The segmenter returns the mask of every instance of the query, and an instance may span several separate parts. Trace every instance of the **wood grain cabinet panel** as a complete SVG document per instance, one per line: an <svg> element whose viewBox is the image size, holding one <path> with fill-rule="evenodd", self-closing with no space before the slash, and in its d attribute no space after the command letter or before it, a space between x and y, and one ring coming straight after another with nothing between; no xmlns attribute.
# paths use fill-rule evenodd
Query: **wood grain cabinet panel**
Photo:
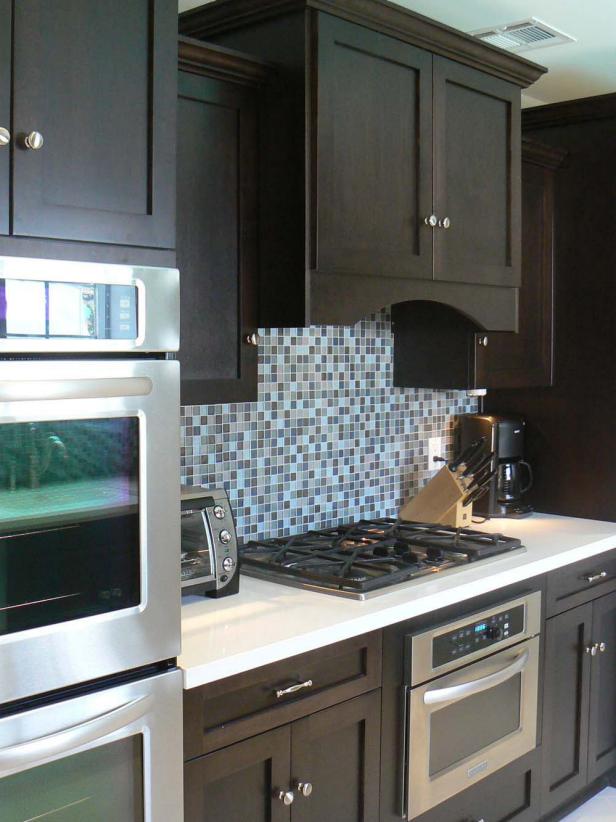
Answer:
<svg viewBox="0 0 616 822"><path fill-rule="evenodd" d="M11 0L0 0L0 128L7 130L10 140L11 120L11 36L12 4ZM7 234L9 229L10 160L11 152L10 142L5 145L3 140L0 144L0 234Z"/></svg>
<svg viewBox="0 0 616 822"><path fill-rule="evenodd" d="M432 55L398 40L328 15L318 15L318 70L316 76L316 142L313 160L316 184L312 202L316 233L313 243L316 259L313 267L326 273L350 273L370 276L432 278L432 229L422 221L432 211Z"/></svg>
<svg viewBox="0 0 616 822"><path fill-rule="evenodd" d="M257 330L257 203L258 91L251 79L257 82L262 65L183 38L180 44L177 175L177 263L181 273L181 324L180 359L182 367L181 401L185 405L257 401L257 347L246 341ZM229 77L219 76L219 63L224 58Z"/></svg>
<svg viewBox="0 0 616 822"><path fill-rule="evenodd" d="M594 780L616 765L616 592L595 601L593 608L592 642L599 644L599 649L591 664L590 707L588 760L588 781Z"/></svg>
<svg viewBox="0 0 616 822"><path fill-rule="evenodd" d="M21 0L15 6L14 32L13 101L14 164L12 234L27 237L51 238L159 248L174 248L175 156L175 56L177 7L172 0L107 0L99 5L78 0ZM36 130L45 140L39 151L26 148L25 137Z"/></svg>

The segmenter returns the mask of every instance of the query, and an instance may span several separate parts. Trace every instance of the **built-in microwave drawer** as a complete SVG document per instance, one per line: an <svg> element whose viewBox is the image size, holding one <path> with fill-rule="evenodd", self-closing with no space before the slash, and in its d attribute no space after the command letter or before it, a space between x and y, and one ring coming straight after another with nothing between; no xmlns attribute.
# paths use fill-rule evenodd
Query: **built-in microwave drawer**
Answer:
<svg viewBox="0 0 616 822"><path fill-rule="evenodd" d="M547 591L546 614L548 618L616 590L616 548L609 551L561 568L549 573L547 579Z"/></svg>
<svg viewBox="0 0 616 822"><path fill-rule="evenodd" d="M381 686L381 632L375 632L331 645L200 687L186 691L184 697L184 744L185 760L195 757L333 705Z"/></svg>

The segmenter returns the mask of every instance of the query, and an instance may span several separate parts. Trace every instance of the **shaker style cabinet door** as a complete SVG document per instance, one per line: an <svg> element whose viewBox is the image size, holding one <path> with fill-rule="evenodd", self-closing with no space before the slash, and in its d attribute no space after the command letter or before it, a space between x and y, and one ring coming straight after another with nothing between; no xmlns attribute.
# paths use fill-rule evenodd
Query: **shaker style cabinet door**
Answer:
<svg viewBox="0 0 616 822"><path fill-rule="evenodd" d="M13 235L165 248L174 248L176 51L177 5L173 0L105 0L104 4L78 0L20 0L15 4L13 110L14 144Z"/></svg>
<svg viewBox="0 0 616 822"><path fill-rule="evenodd" d="M257 90L243 85L181 71L179 75L177 185L177 265L181 272L181 326L180 359L182 367L181 401L185 405L257 401L257 346L249 344L257 324Z"/></svg>
<svg viewBox="0 0 616 822"><path fill-rule="evenodd" d="M591 669L590 710L588 764L588 781L594 780L616 765L616 592L595 600L593 608L593 621L592 642L597 644L598 651L592 660Z"/></svg>
<svg viewBox="0 0 616 822"><path fill-rule="evenodd" d="M11 140L10 132L11 126L10 118L11 108L10 98L11 80L11 26L12 4L11 0L0 0L0 234L7 234L9 230L9 195Z"/></svg>
<svg viewBox="0 0 616 822"><path fill-rule="evenodd" d="M542 801L542 813L546 814L565 802L587 785L588 724L589 698L592 656L584 651L591 644L593 604L587 603L546 621L544 693L543 697L542 770L543 778Z"/></svg>
<svg viewBox="0 0 616 822"><path fill-rule="evenodd" d="M521 171L520 92L518 87L444 58L434 57L435 213L441 222L434 232L434 277L439 280L502 286L520 286L520 209Z"/></svg>
<svg viewBox="0 0 616 822"><path fill-rule="evenodd" d="M294 722L292 726L291 781L295 795L292 816L293 822L324 822L328 820L339 822L373 822L379 817L380 715L380 689Z"/></svg>
<svg viewBox="0 0 616 822"><path fill-rule="evenodd" d="M313 103L312 146L313 187L311 194L311 266L321 273L399 277L432 278L432 229L423 222L432 209L432 55L395 39L325 14L318 14L318 85Z"/></svg>
<svg viewBox="0 0 616 822"><path fill-rule="evenodd" d="M185 822L291 822L291 804L285 804L285 793L289 793L290 730L289 725L251 738L215 752L185 763Z"/></svg>

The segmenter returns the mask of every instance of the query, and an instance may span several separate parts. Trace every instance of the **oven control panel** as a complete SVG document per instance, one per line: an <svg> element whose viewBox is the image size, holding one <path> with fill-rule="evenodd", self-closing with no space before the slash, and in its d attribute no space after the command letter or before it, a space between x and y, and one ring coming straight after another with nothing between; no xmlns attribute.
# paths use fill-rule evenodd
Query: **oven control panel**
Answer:
<svg viewBox="0 0 616 822"><path fill-rule="evenodd" d="M432 643L432 666L436 668L454 661L462 659L466 656L488 648L502 641L523 633L525 628L524 624L525 608L524 604L520 604L491 614L476 621L470 621L452 631L434 637Z"/></svg>

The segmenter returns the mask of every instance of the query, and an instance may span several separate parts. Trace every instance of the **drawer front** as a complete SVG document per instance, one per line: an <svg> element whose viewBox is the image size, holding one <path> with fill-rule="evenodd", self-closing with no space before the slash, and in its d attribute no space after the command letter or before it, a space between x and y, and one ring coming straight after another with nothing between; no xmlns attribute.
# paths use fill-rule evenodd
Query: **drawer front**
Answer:
<svg viewBox="0 0 616 822"><path fill-rule="evenodd" d="M609 551L556 570L548 574L546 612L548 618L616 590L616 550Z"/></svg>
<svg viewBox="0 0 616 822"><path fill-rule="evenodd" d="M186 691L184 695L184 748L186 760L220 748L242 739L265 731L374 689L381 686L382 635L380 631L328 646L197 688Z"/></svg>

